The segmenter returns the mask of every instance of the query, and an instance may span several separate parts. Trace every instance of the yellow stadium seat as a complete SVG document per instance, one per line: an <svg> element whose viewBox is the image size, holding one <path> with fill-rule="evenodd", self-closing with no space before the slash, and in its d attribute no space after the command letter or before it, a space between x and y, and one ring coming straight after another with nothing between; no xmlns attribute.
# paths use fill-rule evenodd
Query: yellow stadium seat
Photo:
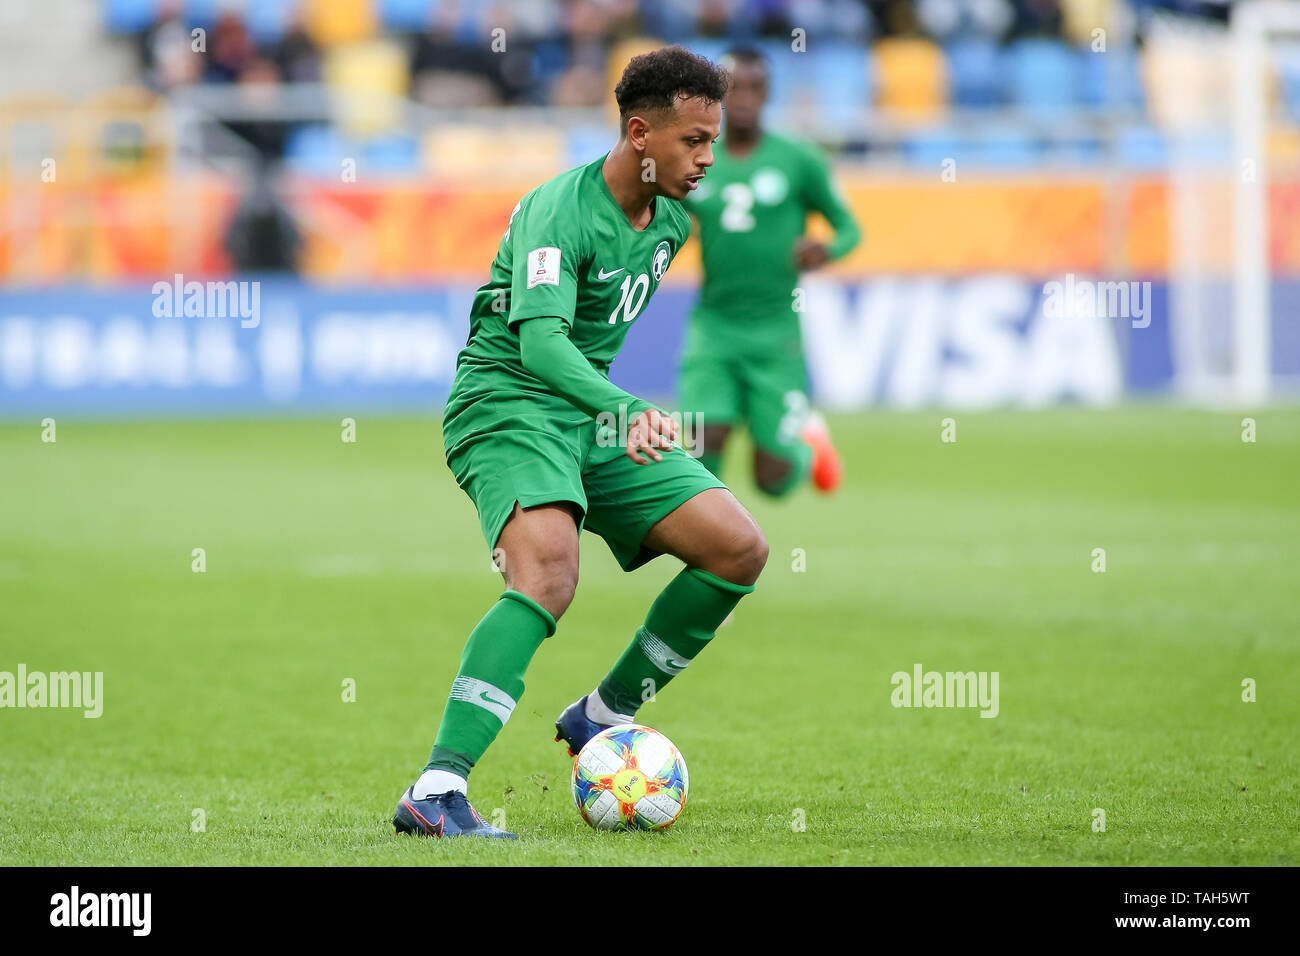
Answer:
<svg viewBox="0 0 1300 956"><path fill-rule="evenodd" d="M323 71L325 82L337 93L338 123L348 134L363 135L391 129L401 121L401 101L408 93L409 77L405 53L399 45L390 41L378 39L335 47L326 54Z"/></svg>
<svg viewBox="0 0 1300 956"><path fill-rule="evenodd" d="M365 40L375 35L377 23L372 0L304 0L302 10L304 24L310 36L323 48Z"/></svg>
<svg viewBox="0 0 1300 956"><path fill-rule="evenodd" d="M1091 49L1096 39L1093 34L1095 30L1100 29L1108 31L1115 22L1113 15L1115 5L1114 0L1063 0L1060 4L1066 38L1072 44ZM1118 43L1120 39L1107 37L1108 44L1113 40Z"/></svg>
<svg viewBox="0 0 1300 956"><path fill-rule="evenodd" d="M947 63L941 48L929 40L917 38L892 38L880 41L873 48L878 70L877 106L909 119L925 119L942 112L946 105L947 89Z"/></svg>

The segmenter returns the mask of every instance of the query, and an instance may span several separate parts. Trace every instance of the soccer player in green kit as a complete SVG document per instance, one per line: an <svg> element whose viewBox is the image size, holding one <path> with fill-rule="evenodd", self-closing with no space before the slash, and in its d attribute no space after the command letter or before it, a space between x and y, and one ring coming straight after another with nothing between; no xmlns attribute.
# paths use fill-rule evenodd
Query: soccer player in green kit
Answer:
<svg viewBox="0 0 1300 956"><path fill-rule="evenodd" d="M621 117L621 139L606 156L556 177L524 196L513 211L486 284L474 295L469 340L460 354L444 417L444 452L456 480L476 504L485 538L504 573L506 590L470 633L426 769L400 799L393 820L397 831L429 836L514 837L484 821L466 799L467 776L507 721L523 691L525 668L573 599L578 577L579 535L584 526L604 538L624 570L633 570L659 554L672 554L687 565L652 603L643 625L601 682L556 719L556 736L574 752L605 727L632 720L648 685L658 690L699 654L743 595L751 592L767 558L767 541L751 516L717 478L676 444L675 420L608 381L608 368L689 233L690 221L678 202L697 187L713 159L727 77L717 66L677 46L633 58L615 91Z"/></svg>
<svg viewBox="0 0 1300 956"><path fill-rule="evenodd" d="M704 278L701 296L688 325L679 381L681 407L701 424L704 452L701 461L718 475L728 435L734 426L747 422L754 445L753 473L759 489L772 496L785 496L811 475L817 489L831 492L840 482L841 467L823 418L809 408L808 385L795 293L800 271L815 269L850 252L860 240L859 229L833 183L825 157L813 147L762 129L760 115L767 96L768 70L761 54L751 49L734 49L722 58L732 80L725 102L725 130L707 181L687 199L686 207L699 224ZM809 212L821 213L835 230L829 246L803 234Z"/></svg>

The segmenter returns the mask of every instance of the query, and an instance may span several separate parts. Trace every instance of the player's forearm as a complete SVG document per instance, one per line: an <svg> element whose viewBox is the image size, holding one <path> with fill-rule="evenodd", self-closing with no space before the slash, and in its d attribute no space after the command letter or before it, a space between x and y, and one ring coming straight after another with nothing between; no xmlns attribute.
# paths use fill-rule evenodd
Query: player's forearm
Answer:
<svg viewBox="0 0 1300 956"><path fill-rule="evenodd" d="M846 209L841 209L836 215L830 218L830 222L834 230L834 237L827 247L828 254L832 262L846 255L858 245L861 239L861 232L851 213Z"/></svg>
<svg viewBox="0 0 1300 956"><path fill-rule="evenodd" d="M651 406L649 402L637 398L619 388L594 369L565 333L557 317L540 317L523 321L519 325L521 360L524 368L547 385L557 394L594 419L603 411L618 419L620 405L627 408L625 415L629 421Z"/></svg>

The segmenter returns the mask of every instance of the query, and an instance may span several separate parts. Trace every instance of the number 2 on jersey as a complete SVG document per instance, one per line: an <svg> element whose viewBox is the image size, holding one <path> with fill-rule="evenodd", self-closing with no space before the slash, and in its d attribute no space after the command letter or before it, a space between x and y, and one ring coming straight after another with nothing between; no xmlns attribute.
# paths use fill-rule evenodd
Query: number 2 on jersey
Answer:
<svg viewBox="0 0 1300 956"><path fill-rule="evenodd" d="M730 183L723 188L720 194L725 205L720 218L723 228L731 232L746 232L754 228L755 220L751 212L754 201L754 193L746 183Z"/></svg>

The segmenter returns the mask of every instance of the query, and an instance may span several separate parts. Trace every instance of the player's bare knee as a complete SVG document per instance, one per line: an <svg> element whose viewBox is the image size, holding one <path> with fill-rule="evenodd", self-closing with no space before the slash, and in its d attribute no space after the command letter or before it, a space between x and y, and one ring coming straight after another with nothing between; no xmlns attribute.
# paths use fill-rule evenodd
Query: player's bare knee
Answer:
<svg viewBox="0 0 1300 956"><path fill-rule="evenodd" d="M745 566L746 576L753 579L746 583L752 584L758 578L765 566L769 556L769 545L765 535L758 526L754 525L752 532L752 538L748 552L748 559Z"/></svg>
<svg viewBox="0 0 1300 956"><path fill-rule="evenodd" d="M557 547L548 547L506 566L506 586L531 598L544 608L558 621L571 603L575 594L578 580L578 555L576 549Z"/></svg>
<svg viewBox="0 0 1300 956"><path fill-rule="evenodd" d="M760 528L751 519L735 528L724 540L717 555L716 569L712 572L733 583L748 586L756 582L768 558L769 549L767 540Z"/></svg>
<svg viewBox="0 0 1300 956"><path fill-rule="evenodd" d="M522 580L510 586L512 590L516 590L535 601L544 608L558 621L572 602L576 589L576 578L571 580L558 580L553 578L537 580Z"/></svg>

